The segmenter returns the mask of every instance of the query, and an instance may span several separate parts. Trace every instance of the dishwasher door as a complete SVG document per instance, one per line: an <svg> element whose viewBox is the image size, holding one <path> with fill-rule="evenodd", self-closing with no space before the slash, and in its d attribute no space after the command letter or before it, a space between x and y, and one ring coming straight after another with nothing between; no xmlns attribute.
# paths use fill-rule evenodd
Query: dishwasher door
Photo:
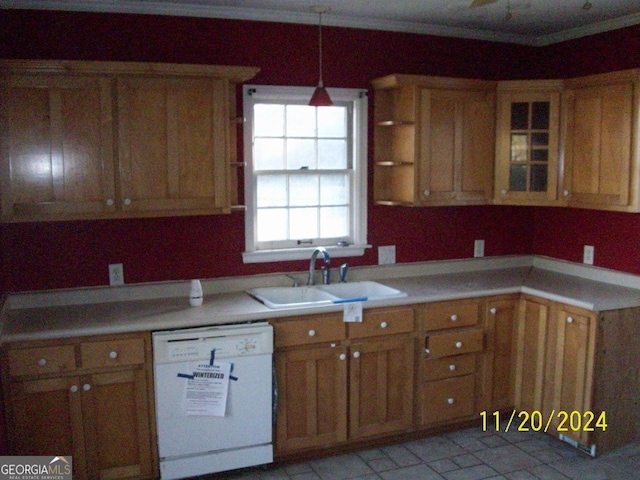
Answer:
<svg viewBox="0 0 640 480"><path fill-rule="evenodd" d="M273 462L272 431L272 326L264 325L247 328L241 325L236 326L154 333L154 363L158 441L162 479L182 478ZM213 350L216 362L227 362L233 365L232 374L237 380L230 380L225 416L190 416L185 413L186 374L197 364L210 361Z"/></svg>

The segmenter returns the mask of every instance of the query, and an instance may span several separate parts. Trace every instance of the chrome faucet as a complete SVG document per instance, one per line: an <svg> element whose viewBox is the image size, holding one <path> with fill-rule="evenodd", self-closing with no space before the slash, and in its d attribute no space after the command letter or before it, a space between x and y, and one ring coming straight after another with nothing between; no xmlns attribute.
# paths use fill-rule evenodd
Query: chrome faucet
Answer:
<svg viewBox="0 0 640 480"><path fill-rule="evenodd" d="M323 280L325 284L330 283L329 272L328 268L330 264L330 257L328 251L323 247L316 247L312 254L310 261L309 272L308 285L315 285L315 269L316 261L318 254L322 254L325 270L323 276Z"/></svg>

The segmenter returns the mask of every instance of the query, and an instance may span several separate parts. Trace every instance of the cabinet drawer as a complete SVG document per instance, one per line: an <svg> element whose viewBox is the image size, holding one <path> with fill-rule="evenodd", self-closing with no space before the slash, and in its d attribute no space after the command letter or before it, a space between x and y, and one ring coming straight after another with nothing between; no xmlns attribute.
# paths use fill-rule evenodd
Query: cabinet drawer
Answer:
<svg viewBox="0 0 640 480"><path fill-rule="evenodd" d="M427 335L425 338L425 353L431 358L462 354L481 351L483 348L483 332L479 329L455 331L449 333L433 335Z"/></svg>
<svg viewBox="0 0 640 480"><path fill-rule="evenodd" d="M83 368L95 368L142 364L145 362L145 355L144 340L140 338L127 339L108 341L86 342L80 344L82 365Z"/></svg>
<svg viewBox="0 0 640 480"><path fill-rule="evenodd" d="M73 345L58 346L35 348L16 349L8 351L9 370L11 376L33 375L74 371L76 369L75 352Z"/></svg>
<svg viewBox="0 0 640 480"><path fill-rule="evenodd" d="M361 338L402 333L410 333L414 331L415 317L414 310L409 307L403 307L401 308L387 308L369 311L365 311L363 317L363 322L359 323L348 323L348 338Z"/></svg>
<svg viewBox="0 0 640 480"><path fill-rule="evenodd" d="M424 367L422 377L423 381L431 381L467 375L475 373L476 365L476 354L467 354L465 355L457 355L438 359L424 360Z"/></svg>
<svg viewBox="0 0 640 480"><path fill-rule="evenodd" d="M427 330L437 330L441 329L475 325L479 322L481 314L480 302L475 299L470 301L462 301L440 302L427 305L424 315L422 323L423 328Z"/></svg>
<svg viewBox="0 0 640 480"><path fill-rule="evenodd" d="M274 341L276 347L280 347L311 344L327 342L338 342L346 339L346 328L341 314L331 315L315 316L291 321L283 320L278 320L273 323L274 331Z"/></svg>
<svg viewBox="0 0 640 480"><path fill-rule="evenodd" d="M469 375L465 376L424 383L423 389L422 421L424 425L446 421L461 417L471 416L474 412L475 375Z"/></svg>

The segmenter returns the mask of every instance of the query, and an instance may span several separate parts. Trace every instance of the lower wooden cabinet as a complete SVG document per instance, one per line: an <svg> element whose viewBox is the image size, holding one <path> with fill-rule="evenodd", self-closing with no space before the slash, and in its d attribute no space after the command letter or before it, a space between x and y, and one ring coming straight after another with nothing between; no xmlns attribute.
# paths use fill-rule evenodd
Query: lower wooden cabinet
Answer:
<svg viewBox="0 0 640 480"><path fill-rule="evenodd" d="M127 479L155 478L157 474L157 460L152 396L151 351L149 334L117 336L106 340L102 337L57 341L55 346L43 346L42 342L4 346L3 357L3 379L11 454L19 455L65 455L73 457L74 478ZM69 357L69 351L76 354Z"/></svg>

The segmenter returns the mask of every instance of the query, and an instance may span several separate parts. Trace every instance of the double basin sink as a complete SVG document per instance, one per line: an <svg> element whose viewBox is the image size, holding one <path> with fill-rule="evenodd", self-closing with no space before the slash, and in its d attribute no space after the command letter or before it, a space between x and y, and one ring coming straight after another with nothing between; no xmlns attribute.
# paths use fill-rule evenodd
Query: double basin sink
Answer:
<svg viewBox="0 0 640 480"><path fill-rule="evenodd" d="M408 296L405 292L387 286L373 281L356 281L358 282L339 283L327 285L292 287L271 287L257 288L247 291L251 296L261 302L266 306L273 309L305 307L344 303L349 302L385 299Z"/></svg>

